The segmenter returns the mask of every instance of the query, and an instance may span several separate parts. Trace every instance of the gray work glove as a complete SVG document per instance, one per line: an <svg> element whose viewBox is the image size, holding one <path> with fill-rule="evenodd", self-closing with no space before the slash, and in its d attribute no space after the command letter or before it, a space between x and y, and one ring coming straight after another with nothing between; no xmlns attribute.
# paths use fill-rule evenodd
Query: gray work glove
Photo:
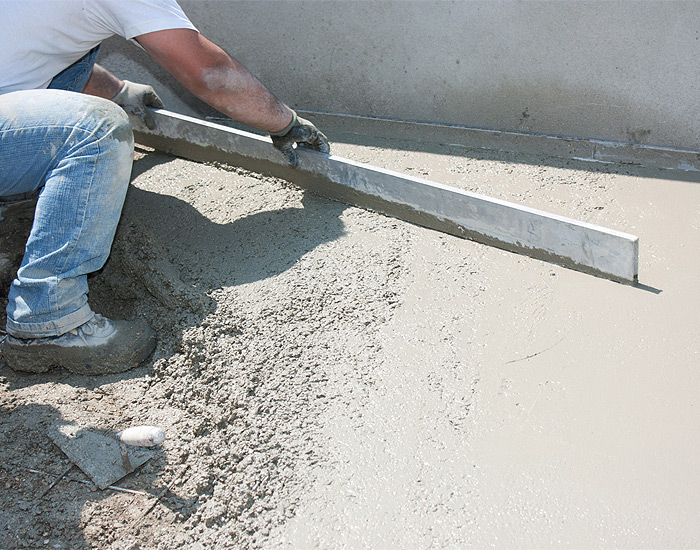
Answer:
<svg viewBox="0 0 700 550"><path fill-rule="evenodd" d="M327 137L315 127L311 122L299 117L293 112L293 118L291 123L284 129L279 132L270 132L273 145L283 153L287 158L292 167L297 167L298 163L298 156L294 146L296 144L301 147L312 149L327 154L330 152L330 148Z"/></svg>
<svg viewBox="0 0 700 550"><path fill-rule="evenodd" d="M124 85L120 91L111 100L120 106L129 114L137 117L151 130L155 129L155 123L147 107L162 108L164 104L151 86L131 82L124 79Z"/></svg>

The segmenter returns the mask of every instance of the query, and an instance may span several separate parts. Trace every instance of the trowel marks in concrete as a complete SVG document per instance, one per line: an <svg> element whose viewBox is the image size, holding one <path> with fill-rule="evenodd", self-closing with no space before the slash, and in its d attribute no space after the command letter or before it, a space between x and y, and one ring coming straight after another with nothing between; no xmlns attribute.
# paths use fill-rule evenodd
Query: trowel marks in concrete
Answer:
<svg viewBox="0 0 700 550"><path fill-rule="evenodd" d="M272 147L269 138L162 110L152 110L157 129L152 132L137 121L133 121L139 143L195 160L227 162L250 170L283 178L317 194L356 206L368 208L423 226L621 282L636 283L638 274L638 238L632 235L581 222L530 208L333 156L300 149L298 170L290 168L282 154Z"/></svg>

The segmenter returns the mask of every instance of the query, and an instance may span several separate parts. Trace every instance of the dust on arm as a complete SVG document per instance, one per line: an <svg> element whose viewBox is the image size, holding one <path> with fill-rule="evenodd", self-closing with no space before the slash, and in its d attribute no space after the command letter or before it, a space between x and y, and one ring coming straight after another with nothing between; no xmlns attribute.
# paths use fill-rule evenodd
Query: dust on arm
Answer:
<svg viewBox="0 0 700 550"><path fill-rule="evenodd" d="M229 117L262 130L270 132L277 132L289 126L294 117L293 111L278 99L245 67L219 47L192 29L170 29L137 36L136 40L156 61L197 97Z"/></svg>
<svg viewBox="0 0 700 550"><path fill-rule="evenodd" d="M84 88L83 93L107 99L111 99L119 93L124 85L124 82L99 65L95 64L89 79Z"/></svg>

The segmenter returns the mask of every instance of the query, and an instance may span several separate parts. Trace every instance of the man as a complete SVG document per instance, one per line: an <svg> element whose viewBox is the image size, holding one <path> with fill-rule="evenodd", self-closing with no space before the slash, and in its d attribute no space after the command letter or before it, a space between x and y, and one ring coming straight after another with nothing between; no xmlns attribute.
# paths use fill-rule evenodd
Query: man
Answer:
<svg viewBox="0 0 700 550"><path fill-rule="evenodd" d="M144 361L155 347L155 336L147 326L136 322L110 320L92 311L87 301L87 274L100 269L108 257L128 185L133 157L133 134L125 111L141 117L147 125L152 126L146 106L163 106L150 87L121 80L93 63L101 41L116 34L137 43L191 92L227 116L270 133L275 146L295 165L297 143L328 153L328 140L309 122L302 119L267 90L246 68L198 32L174 0L0 0L0 147L0 201L39 192L34 220L22 263L8 295L6 337L2 345L2 357L15 371L42 372L59 365L73 372L91 374L126 371Z"/></svg>

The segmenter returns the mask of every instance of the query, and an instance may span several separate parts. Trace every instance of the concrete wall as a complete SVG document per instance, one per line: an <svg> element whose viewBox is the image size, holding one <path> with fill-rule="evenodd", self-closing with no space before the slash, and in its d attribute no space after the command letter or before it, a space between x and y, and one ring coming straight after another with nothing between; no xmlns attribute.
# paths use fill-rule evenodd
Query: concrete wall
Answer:
<svg viewBox="0 0 700 550"><path fill-rule="evenodd" d="M181 4L199 30L245 64L288 104L301 108L356 114L623 141L700 150L698 95L700 91L700 3L695 1L589 0L492 0L488 1L384 0L362 1L302 0L181 0ZM115 38L107 43L101 62L127 78L153 81L173 111L187 112L199 106L180 88L174 85L135 47Z"/></svg>

